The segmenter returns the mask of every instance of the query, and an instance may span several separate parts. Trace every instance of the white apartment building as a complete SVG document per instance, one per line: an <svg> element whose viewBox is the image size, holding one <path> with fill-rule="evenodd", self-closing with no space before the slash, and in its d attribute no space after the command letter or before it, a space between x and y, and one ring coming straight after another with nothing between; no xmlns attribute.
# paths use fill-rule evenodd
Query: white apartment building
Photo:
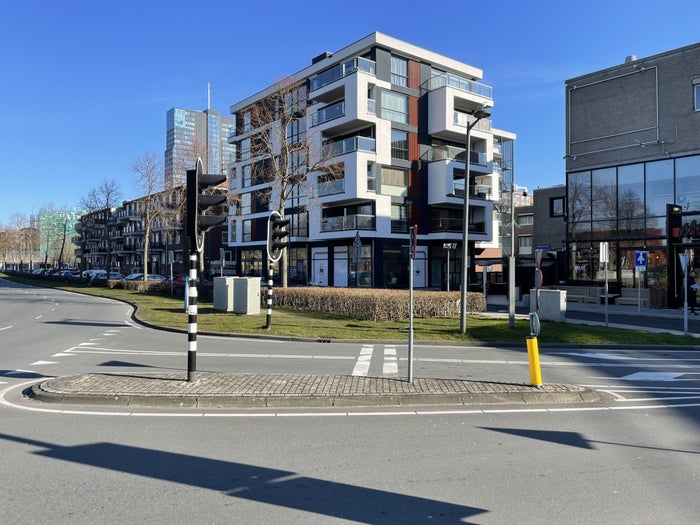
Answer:
<svg viewBox="0 0 700 525"><path fill-rule="evenodd" d="M284 214L290 221L290 243L287 251L289 284L347 287L407 287L409 283L407 250L410 227L417 226L418 238L414 268L414 287L444 289L449 278L453 290L460 286L467 123L473 122L473 111L495 106L491 87L481 82L482 70L380 33L374 33L334 53L324 53L313 59L311 65L284 81L230 106L237 123L229 141L238 152L229 177L230 191L238 196L239 205L232 208L229 223L229 243L240 275L266 275L267 257L265 250L269 212L279 208L279 187L266 176L271 160L260 156L255 144L281 126L287 126L286 137L306 143L305 159L289 159L289 165L332 166L332 170L317 169L308 175L284 205ZM494 204L500 198L501 169L512 169L515 134L497 129L485 118L474 125L470 133L469 222L470 283L475 282L474 263L485 248L498 248L498 218ZM270 104L282 87L293 86L294 110L299 120L256 123L256 108ZM276 143L275 162L279 162L281 145ZM445 245L458 245L448 253Z"/></svg>

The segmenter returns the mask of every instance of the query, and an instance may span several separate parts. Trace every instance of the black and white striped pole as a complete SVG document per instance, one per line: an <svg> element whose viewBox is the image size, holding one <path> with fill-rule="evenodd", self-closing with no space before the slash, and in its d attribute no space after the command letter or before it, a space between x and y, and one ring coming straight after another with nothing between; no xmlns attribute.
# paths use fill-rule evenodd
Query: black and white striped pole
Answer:
<svg viewBox="0 0 700 525"><path fill-rule="evenodd" d="M271 325L272 307L273 280L273 263L270 259L269 263L268 274L267 306L266 329L270 329Z"/></svg>
<svg viewBox="0 0 700 525"><path fill-rule="evenodd" d="M195 382L197 339L197 269L199 254L203 252L204 244L204 234L211 229L225 223L227 219L227 215L215 215L206 213L223 205L226 200L226 195L222 191L205 193L206 189L215 188L226 182L226 175L208 174L203 173L203 164L201 158L197 158L196 169L187 170L186 192L186 234L189 240L190 247L189 254L189 269L187 305L188 323L188 359L187 382Z"/></svg>
<svg viewBox="0 0 700 525"><path fill-rule="evenodd" d="M197 275L197 253L190 254L189 262L188 297L188 366L187 381L191 382L195 381L196 369L197 335L197 310L198 306Z"/></svg>
<svg viewBox="0 0 700 525"><path fill-rule="evenodd" d="M283 250L287 247L287 237L290 233L284 228L289 224L289 220L284 218L278 211L272 211L268 220L267 251L269 268L268 273L267 321L266 324L266 329L270 329L271 325L272 305L273 269L273 264L281 259Z"/></svg>

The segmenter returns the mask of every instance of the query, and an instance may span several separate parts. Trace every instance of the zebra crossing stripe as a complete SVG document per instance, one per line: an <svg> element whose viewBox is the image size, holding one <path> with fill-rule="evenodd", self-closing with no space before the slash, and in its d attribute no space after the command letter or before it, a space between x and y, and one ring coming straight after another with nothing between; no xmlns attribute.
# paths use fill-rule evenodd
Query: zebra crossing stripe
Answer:
<svg viewBox="0 0 700 525"><path fill-rule="evenodd" d="M371 345L364 345L361 350L358 358L352 373L353 376L365 376L368 374L373 352L375 346Z"/></svg>
<svg viewBox="0 0 700 525"><path fill-rule="evenodd" d="M384 350L384 354L383 375L398 375L398 362L396 348L395 346L387 346Z"/></svg>

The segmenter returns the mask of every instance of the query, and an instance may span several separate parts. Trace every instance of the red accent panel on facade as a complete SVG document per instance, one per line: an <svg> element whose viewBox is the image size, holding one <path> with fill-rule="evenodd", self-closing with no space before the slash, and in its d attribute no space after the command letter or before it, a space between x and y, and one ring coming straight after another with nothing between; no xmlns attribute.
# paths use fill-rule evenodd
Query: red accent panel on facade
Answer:
<svg viewBox="0 0 700 525"><path fill-rule="evenodd" d="M420 87L420 63L416 61L410 60L408 62L408 87L411 89L418 90Z"/></svg>

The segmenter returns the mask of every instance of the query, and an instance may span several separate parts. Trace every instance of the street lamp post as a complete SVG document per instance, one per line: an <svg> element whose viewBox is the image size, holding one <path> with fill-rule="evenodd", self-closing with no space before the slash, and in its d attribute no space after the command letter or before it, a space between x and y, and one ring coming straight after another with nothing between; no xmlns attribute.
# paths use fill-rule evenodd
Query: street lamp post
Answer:
<svg viewBox="0 0 700 525"><path fill-rule="evenodd" d="M470 136L472 128L483 118L487 118L492 114L484 109L478 109L471 113L474 118L472 122L467 124L466 137L465 168L464 198L463 205L463 227L462 250L462 280L460 300L461 300L460 311L460 334L466 334L466 311L467 299L468 277L468 240L469 218L469 189L470 167Z"/></svg>

